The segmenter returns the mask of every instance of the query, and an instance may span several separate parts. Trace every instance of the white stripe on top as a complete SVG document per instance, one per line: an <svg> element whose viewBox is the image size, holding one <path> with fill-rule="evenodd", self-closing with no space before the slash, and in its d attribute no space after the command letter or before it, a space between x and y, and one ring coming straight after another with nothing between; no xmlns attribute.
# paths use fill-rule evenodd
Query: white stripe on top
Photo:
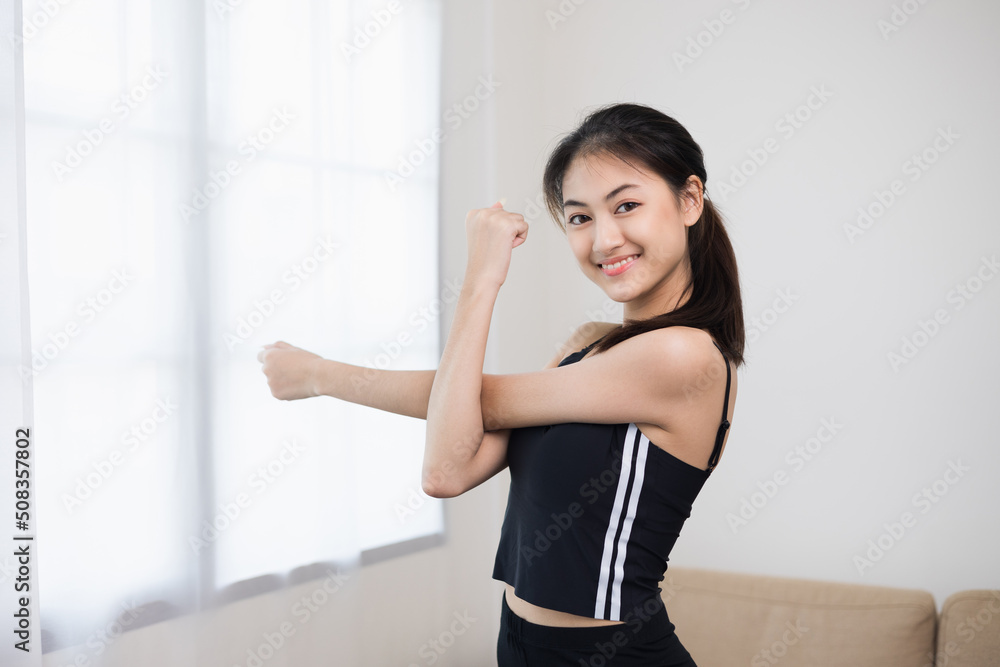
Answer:
<svg viewBox="0 0 1000 667"><path fill-rule="evenodd" d="M603 618L607 598L608 584L612 567L611 559L619 524L624 522L621 534L618 539L618 549L613 566L614 578L611 584L611 601L610 620L620 620L621 586L624 576L624 566L628 542L642 484L649 441L634 423L630 423L625 437L622 466L617 486L614 504L606 533L602 555L597 595L595 605L595 618ZM638 450L636 460L636 473L633 482L627 510L622 517L632 464L632 455L636 444L638 434Z"/></svg>

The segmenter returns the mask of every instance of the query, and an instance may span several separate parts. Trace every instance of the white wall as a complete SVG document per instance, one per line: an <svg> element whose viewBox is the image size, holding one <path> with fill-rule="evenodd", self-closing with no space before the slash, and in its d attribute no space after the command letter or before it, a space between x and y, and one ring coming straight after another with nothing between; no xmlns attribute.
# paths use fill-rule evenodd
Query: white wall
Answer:
<svg viewBox="0 0 1000 667"><path fill-rule="evenodd" d="M1000 268L985 268L981 258L1000 260L1000 227L990 199L997 175L1000 45L995 36L1000 6L983 0L894 4L915 12L883 38L878 21L892 21L894 2L677 2L517 2L498 19L497 70L512 81L498 99L498 186L516 202L538 195L544 160L558 138L600 104L625 101L647 103L675 117L691 131L706 153L709 194L726 215L739 262L750 341L732 431L722 462L705 488L672 555L671 564L926 589L939 601L962 588L1000 588L1000 533L995 511L1000 504L1000 447L991 422L998 399ZM501 373L540 368L569 329L612 302L581 274L561 234L543 214L515 256L497 309ZM898 178L904 188L885 212L851 241L844 228ZM888 357L939 311L943 322L911 359L893 369ZM738 167L771 138L777 148L734 193L724 187ZM790 451L814 438L826 418L842 425L808 462L785 459ZM898 539L882 536L889 550L869 567L854 563L906 511L913 517ZM915 181L910 156L933 147L939 129L958 136ZM730 528L728 513L738 516L744 499L761 505L745 524ZM673 58L701 34L702 53L679 68ZM792 132L775 124L798 111L806 120ZM969 468L951 484L942 480L952 461ZM936 482L943 495L914 503L914 496ZM968 301L951 290L968 281L978 292ZM791 296L784 313L769 312L781 292ZM751 497L778 474L773 497ZM812 98L815 109L801 108L818 88L829 92L828 99ZM514 29L538 41L513 43Z"/></svg>

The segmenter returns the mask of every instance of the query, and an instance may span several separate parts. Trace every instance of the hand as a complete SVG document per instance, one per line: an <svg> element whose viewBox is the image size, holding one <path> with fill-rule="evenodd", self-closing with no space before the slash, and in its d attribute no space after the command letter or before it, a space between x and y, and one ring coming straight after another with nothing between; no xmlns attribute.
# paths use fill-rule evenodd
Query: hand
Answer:
<svg viewBox="0 0 1000 667"><path fill-rule="evenodd" d="M281 400L293 400L318 396L317 387L318 367L323 358L315 354L281 341L270 344L266 344L256 357L263 364L262 371L266 376L272 395Z"/></svg>
<svg viewBox="0 0 1000 667"><path fill-rule="evenodd" d="M526 241L528 226L521 214L505 211L500 201L487 209L473 209L467 214L466 222L469 256L466 272L466 282L481 282L498 287L504 283L507 274L513 249Z"/></svg>

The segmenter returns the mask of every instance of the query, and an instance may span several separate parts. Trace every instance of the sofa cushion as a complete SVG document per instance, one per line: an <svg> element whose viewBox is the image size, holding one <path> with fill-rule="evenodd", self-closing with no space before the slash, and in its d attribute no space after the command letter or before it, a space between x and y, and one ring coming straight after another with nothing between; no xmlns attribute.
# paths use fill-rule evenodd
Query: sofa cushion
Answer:
<svg viewBox="0 0 1000 667"><path fill-rule="evenodd" d="M1000 590L969 590L953 594L946 599L942 607L938 628L937 649L938 665L942 667L976 667L1000 664Z"/></svg>
<svg viewBox="0 0 1000 667"><path fill-rule="evenodd" d="M747 665L752 667L846 665L853 667L930 667L934 662L937 609L931 592L919 590L725 572L670 566L662 583L662 596L678 636L700 667Z"/></svg>

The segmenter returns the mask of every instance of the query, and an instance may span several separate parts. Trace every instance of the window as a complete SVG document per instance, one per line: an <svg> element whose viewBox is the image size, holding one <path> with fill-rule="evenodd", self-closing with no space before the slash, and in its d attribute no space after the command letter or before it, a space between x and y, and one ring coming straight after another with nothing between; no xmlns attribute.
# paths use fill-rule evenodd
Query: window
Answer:
<svg viewBox="0 0 1000 667"><path fill-rule="evenodd" d="M261 345L279 339L344 363L399 370L436 368L439 357L437 150L420 141L442 125L439 104L440 6L433 0L394 3L306 0L260 3L238 0L95 0L85 3L27 2L23 7L27 166L28 260L33 358L42 626L52 634L44 650L81 643L120 612L156 601L188 610L241 582L277 581L312 564L354 564L388 546L442 533L442 504L419 489L425 422L323 397L285 403L272 398L256 356Z"/></svg>

